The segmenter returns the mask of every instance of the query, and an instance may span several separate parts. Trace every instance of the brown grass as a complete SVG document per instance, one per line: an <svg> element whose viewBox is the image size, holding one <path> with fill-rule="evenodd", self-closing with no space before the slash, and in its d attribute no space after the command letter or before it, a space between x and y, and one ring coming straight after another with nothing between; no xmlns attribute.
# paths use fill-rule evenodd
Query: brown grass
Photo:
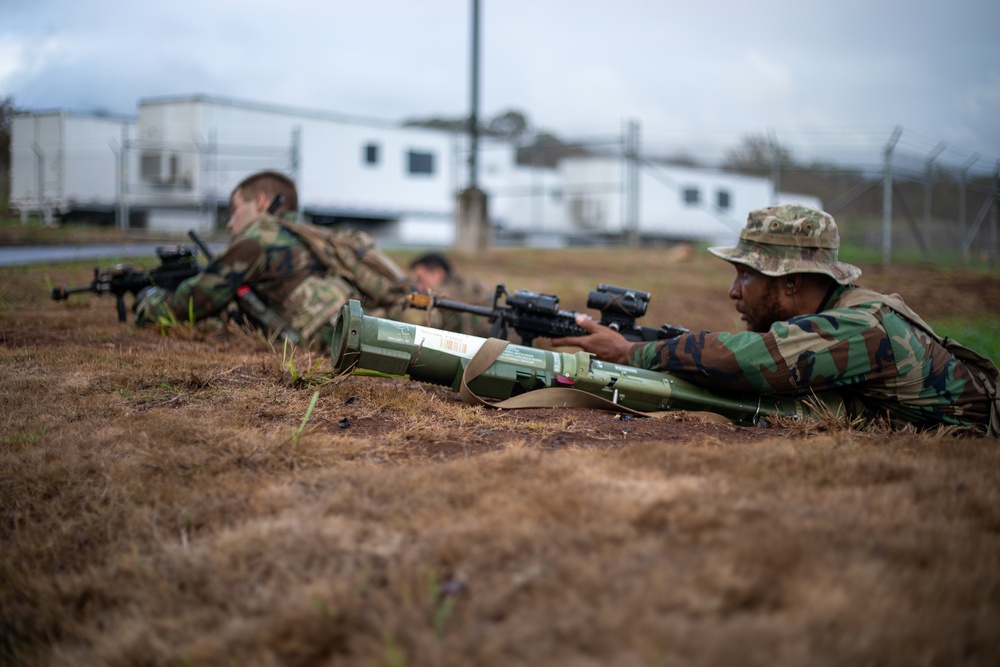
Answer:
<svg viewBox="0 0 1000 667"><path fill-rule="evenodd" d="M1000 446L985 438L859 430L831 422L744 429L682 413L660 420L631 420L587 410L492 411L464 406L446 389L393 379L360 376L327 381L329 361L296 351L293 381L286 352L230 327L177 328L166 333L118 324L111 300L85 297L66 305L48 302L44 277L71 284L88 276L86 268L0 269L0 664L35 665L801 665L806 664L993 665L1000 654ZM592 268L594 253L508 253L465 268L490 279L530 274L524 283L507 278L508 287L563 293L565 307L583 309L569 298L594 287L579 274L634 287L656 281L653 321L725 327L728 275L708 260L656 270L654 252L613 255L606 274ZM1000 280L981 276L980 299L992 299ZM922 269L893 277L904 286L929 279ZM321 396L304 429L301 423L315 391ZM940 284L970 276L932 276Z"/></svg>

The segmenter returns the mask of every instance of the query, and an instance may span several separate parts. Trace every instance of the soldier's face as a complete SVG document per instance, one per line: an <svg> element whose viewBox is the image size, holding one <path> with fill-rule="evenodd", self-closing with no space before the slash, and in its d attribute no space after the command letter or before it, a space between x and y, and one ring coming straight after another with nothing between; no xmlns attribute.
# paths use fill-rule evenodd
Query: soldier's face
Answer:
<svg viewBox="0 0 1000 667"><path fill-rule="evenodd" d="M236 236L242 233L253 219L263 210L254 198L249 199L244 199L242 191L238 190L231 196L230 207L231 216L226 226L232 236Z"/></svg>
<svg viewBox="0 0 1000 667"><path fill-rule="evenodd" d="M411 268L411 279L420 291L425 293L442 285L445 278L445 272L439 268L433 268L422 265L417 265Z"/></svg>
<svg viewBox="0 0 1000 667"><path fill-rule="evenodd" d="M767 332L774 322L784 320L792 316L785 303L780 286L784 279L767 276L747 266L734 264L736 275L729 292L729 297L734 300L741 319L746 322L749 331L761 333Z"/></svg>

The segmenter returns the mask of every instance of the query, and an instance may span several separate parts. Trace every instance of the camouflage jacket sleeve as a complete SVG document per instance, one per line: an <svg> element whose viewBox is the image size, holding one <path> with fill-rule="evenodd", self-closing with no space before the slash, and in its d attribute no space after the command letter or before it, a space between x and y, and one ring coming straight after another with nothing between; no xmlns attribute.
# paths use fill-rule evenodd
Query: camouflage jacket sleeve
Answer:
<svg viewBox="0 0 1000 667"><path fill-rule="evenodd" d="M204 271L181 283L174 292L151 297L142 306L144 319L155 320L163 317L186 321L191 314L195 320L200 320L218 313L235 298L237 289L242 285L254 282L254 275L259 272L266 262L266 255L260 243L254 238L243 237L236 240L207 265Z"/></svg>
<svg viewBox="0 0 1000 667"><path fill-rule="evenodd" d="M830 389L858 382L884 370L879 358L885 351L870 350L864 334L872 329L871 322L855 319L837 323L825 316L809 316L778 323L766 334L752 332L724 333L695 332L658 342L635 346L629 363L635 366L672 372L708 386L761 393L799 393L811 388Z"/></svg>
<svg viewBox="0 0 1000 667"><path fill-rule="evenodd" d="M891 415L894 419L917 424L949 423L964 425L988 421L989 399L978 389L967 368L925 332L877 300L858 307L835 308L777 323L767 332L716 333L700 332L635 347L629 361L636 366L671 372L703 385L719 389L779 394L800 394L808 392L834 390L859 402L865 412Z"/></svg>

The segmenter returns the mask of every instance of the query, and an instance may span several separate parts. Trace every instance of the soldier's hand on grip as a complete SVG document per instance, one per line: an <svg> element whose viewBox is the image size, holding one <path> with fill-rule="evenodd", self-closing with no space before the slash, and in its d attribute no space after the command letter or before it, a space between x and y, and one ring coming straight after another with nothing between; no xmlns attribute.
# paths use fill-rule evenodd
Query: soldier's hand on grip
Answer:
<svg viewBox="0 0 1000 667"><path fill-rule="evenodd" d="M608 327L600 325L587 315L580 313L575 317L577 325L587 331L589 335L557 338L552 340L553 346L575 346L595 355L598 359L619 364L627 364L630 351L635 344L629 341L620 333Z"/></svg>

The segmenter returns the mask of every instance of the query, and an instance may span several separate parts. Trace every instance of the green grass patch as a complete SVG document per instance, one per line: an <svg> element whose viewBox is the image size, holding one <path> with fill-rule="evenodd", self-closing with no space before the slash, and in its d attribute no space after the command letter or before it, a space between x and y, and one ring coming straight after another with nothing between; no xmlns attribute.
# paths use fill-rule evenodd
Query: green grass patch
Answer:
<svg viewBox="0 0 1000 667"><path fill-rule="evenodd" d="M1000 317L992 316L985 316L971 320L954 317L935 321L932 326L938 335L951 338L989 358L1000 366Z"/></svg>

